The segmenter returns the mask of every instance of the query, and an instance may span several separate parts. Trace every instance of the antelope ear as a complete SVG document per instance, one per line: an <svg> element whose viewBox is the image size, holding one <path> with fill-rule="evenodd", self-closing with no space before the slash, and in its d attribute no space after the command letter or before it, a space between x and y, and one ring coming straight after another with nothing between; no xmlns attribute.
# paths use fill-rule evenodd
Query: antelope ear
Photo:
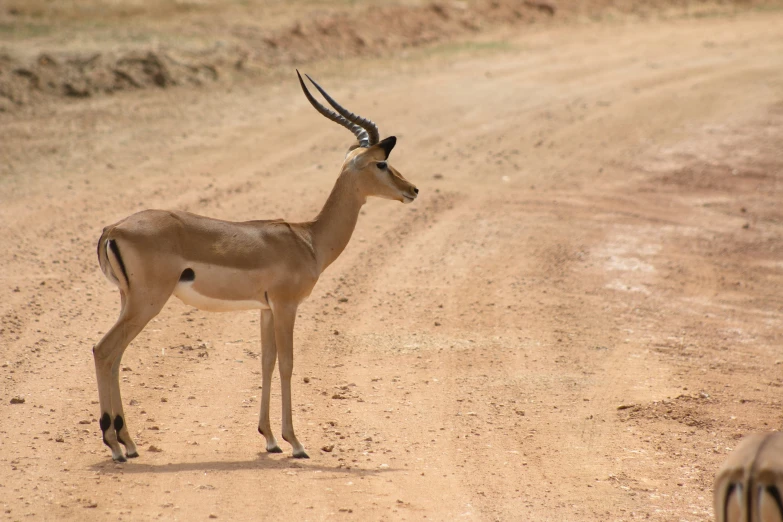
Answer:
<svg viewBox="0 0 783 522"><path fill-rule="evenodd" d="M379 142L376 146L380 148L384 151L385 155L384 159L387 159L396 144L396 136L390 136Z"/></svg>
<svg viewBox="0 0 783 522"><path fill-rule="evenodd" d="M360 148L360 144L357 141L350 146L346 152L346 156L345 154L346 160L350 153L352 152L358 148Z"/></svg>

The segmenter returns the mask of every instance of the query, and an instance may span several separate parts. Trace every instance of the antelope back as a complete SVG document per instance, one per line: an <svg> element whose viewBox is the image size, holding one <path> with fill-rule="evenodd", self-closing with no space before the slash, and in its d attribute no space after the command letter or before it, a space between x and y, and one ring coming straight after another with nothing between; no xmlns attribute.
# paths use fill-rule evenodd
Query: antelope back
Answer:
<svg viewBox="0 0 783 522"><path fill-rule="evenodd" d="M783 433L776 432L765 434L755 434L745 438L729 456L716 476L714 491L714 506L716 522L783 522Z"/></svg>

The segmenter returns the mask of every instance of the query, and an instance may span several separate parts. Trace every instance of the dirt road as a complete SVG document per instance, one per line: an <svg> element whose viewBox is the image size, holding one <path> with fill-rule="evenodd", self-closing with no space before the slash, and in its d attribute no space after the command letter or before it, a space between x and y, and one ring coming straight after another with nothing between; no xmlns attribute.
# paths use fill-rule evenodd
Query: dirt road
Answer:
<svg viewBox="0 0 783 522"><path fill-rule="evenodd" d="M556 26L520 34L491 33L469 43L440 46L383 62L359 59L307 68L340 100L400 138L390 161L422 190L414 205L370 200L347 251L324 275L297 318L294 395L296 432L313 457L307 462L267 453L256 429L260 392L258 313L207 314L173 300L128 349L121 374L127 417L142 456L126 464L114 464L100 441L92 346L117 318L119 295L98 270L94 244L103 226L142 208L177 208L226 219L275 218L302 220L314 217L332 186L350 135L317 115L303 98L293 75L222 91L190 90L125 93L6 116L2 123L0 194L0 364L0 502L3 519L224 520L709 520L713 472L744 433L781 428L783 273L783 153L783 13L773 11L702 19ZM273 425L280 433L278 380L273 386Z"/></svg>

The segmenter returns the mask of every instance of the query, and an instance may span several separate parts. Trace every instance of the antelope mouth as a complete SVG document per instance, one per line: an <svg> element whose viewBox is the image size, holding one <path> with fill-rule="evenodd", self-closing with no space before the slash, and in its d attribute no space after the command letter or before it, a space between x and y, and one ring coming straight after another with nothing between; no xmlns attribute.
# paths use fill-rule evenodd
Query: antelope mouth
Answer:
<svg viewBox="0 0 783 522"><path fill-rule="evenodd" d="M412 202L416 199L416 195L404 194L402 194L403 199L403 203L407 204Z"/></svg>

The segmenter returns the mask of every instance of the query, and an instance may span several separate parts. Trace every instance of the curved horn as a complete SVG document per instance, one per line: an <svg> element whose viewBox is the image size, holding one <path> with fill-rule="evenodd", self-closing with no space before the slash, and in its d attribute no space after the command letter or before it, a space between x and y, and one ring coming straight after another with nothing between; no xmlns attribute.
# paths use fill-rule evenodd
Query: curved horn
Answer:
<svg viewBox="0 0 783 522"><path fill-rule="evenodd" d="M376 145L379 141L379 130L376 124L372 121L355 114L347 110L338 103L316 82L308 75L306 75L308 78L330 104L338 113L349 121L362 127L367 131L369 138L369 146Z"/></svg>
<svg viewBox="0 0 783 522"><path fill-rule="evenodd" d="M367 131L359 125L355 124L344 117L328 109L318 102L311 94L307 88L298 70L297 75L304 94L312 106L320 113L327 118L343 126L352 132L358 140L361 147L368 147L370 144L370 139ZM318 85L313 82L322 94L324 92Z"/></svg>

